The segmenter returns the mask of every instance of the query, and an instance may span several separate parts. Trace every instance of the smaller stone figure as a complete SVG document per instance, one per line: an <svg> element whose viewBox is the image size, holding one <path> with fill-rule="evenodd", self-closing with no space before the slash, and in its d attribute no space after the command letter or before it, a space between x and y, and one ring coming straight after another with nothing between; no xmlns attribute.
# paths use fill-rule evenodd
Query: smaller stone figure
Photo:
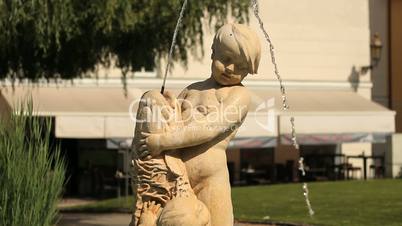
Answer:
<svg viewBox="0 0 402 226"><path fill-rule="evenodd" d="M204 204L198 200L197 200L195 196L189 197L180 197L174 198L168 202L162 210L161 204L156 204L155 202L147 203L144 206L139 222L139 226L191 226L210 226L210 217L209 212Z"/></svg>
<svg viewBox="0 0 402 226"><path fill-rule="evenodd" d="M201 226L205 226L210 225L210 218L208 210L203 203L198 200L189 184L188 178L184 164L175 151L173 151L153 157L149 156L141 156L139 151L144 143L142 138L144 133L158 133L172 131L179 128L181 120L180 106L175 98L171 93L167 91L162 95L156 91L148 91L142 96L137 113L137 120L133 145L133 185L136 199L135 208L130 226L182 226L186 225Z"/></svg>

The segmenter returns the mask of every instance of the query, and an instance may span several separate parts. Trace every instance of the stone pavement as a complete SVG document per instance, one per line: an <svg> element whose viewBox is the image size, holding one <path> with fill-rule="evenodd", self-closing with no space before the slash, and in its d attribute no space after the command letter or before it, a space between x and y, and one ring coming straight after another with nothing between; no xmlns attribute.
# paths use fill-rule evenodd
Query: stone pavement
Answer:
<svg viewBox="0 0 402 226"><path fill-rule="evenodd" d="M128 213L82 213L62 212L60 214L59 221L57 226L128 226L131 220L131 215ZM88 198L84 199L80 198L65 198L59 202L58 205L59 210L63 211L63 209L70 207L84 205L94 203L100 200L97 200ZM237 222L233 225L236 226L297 226L293 224L265 224L247 223L243 223Z"/></svg>
<svg viewBox="0 0 402 226"><path fill-rule="evenodd" d="M106 213L100 214L96 213L60 213L61 217L59 223L56 225L61 226L128 226L129 222L130 222L131 218L130 214L116 213ZM255 224L235 223L235 226L266 226L268 225Z"/></svg>
<svg viewBox="0 0 402 226"><path fill-rule="evenodd" d="M130 214L116 213L108 213L104 214L104 213L100 214L96 213L61 213L61 218L57 226L127 226L130 222L131 218Z"/></svg>

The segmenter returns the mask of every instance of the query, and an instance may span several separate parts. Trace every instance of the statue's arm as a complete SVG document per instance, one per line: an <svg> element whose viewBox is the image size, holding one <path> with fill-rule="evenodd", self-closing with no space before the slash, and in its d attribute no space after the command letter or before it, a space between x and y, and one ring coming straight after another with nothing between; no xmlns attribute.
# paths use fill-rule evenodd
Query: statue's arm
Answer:
<svg viewBox="0 0 402 226"><path fill-rule="evenodd" d="M211 109L207 114L202 114L202 112L196 111L193 120L185 126L171 132L159 134L159 147L161 151L181 148L193 146L208 142L216 138L220 135L231 130L233 130L240 126L248 111L248 106L250 101L248 91L243 87L235 87L229 94L227 98L220 104L223 105L215 109ZM218 121L214 119L223 119Z"/></svg>

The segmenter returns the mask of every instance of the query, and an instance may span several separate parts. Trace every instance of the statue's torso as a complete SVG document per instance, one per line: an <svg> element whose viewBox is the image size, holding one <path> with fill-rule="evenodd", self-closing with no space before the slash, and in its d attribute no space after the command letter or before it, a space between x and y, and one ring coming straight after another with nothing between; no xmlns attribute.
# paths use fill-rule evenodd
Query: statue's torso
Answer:
<svg viewBox="0 0 402 226"><path fill-rule="evenodd" d="M234 136L237 130L230 130L218 138L206 143L192 147L185 148L180 151L182 154L182 159L185 163L190 182L194 190L197 191L197 185L209 178L214 177L223 177L228 183L228 175L226 153L226 149L230 141ZM202 89L202 84L193 88L190 86L185 97L185 100L182 106L182 118L185 119L190 117L191 111L195 108L205 115L215 110L222 111L222 102L224 102L233 87L223 87ZM212 114L210 118L219 117ZM215 124L219 126L219 122ZM203 113L205 110L209 111Z"/></svg>

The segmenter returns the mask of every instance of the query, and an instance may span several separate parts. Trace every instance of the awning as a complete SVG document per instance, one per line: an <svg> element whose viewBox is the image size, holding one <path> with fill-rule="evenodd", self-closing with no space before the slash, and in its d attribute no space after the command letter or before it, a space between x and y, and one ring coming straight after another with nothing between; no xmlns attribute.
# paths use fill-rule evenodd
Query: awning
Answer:
<svg viewBox="0 0 402 226"><path fill-rule="evenodd" d="M253 89L253 108L251 112L262 114L262 111L266 111L267 118L272 120L276 120L275 124L277 129L276 134L279 137L282 144L290 144L291 124L289 119L293 116L295 119L295 126L299 144L332 144L346 142L385 142L385 137L395 131L395 112L369 100L352 91L338 90L296 90L292 89L288 90L287 95L290 107L288 111L281 110L282 102L282 97L279 91L255 89ZM274 119L268 115L270 110L275 112ZM261 105L270 107L261 108ZM269 129L266 133L272 133Z"/></svg>
<svg viewBox="0 0 402 226"><path fill-rule="evenodd" d="M229 143L229 148L245 148L243 149L250 148L268 148L277 146L277 141L276 137L272 137L268 136L264 137L241 137L238 136Z"/></svg>
<svg viewBox="0 0 402 226"><path fill-rule="evenodd" d="M387 138L391 133L342 133L336 134L297 134L297 140L299 144L310 145L330 144L347 143L357 143L361 142L366 143L385 143ZM282 144L292 144L291 136L290 135L282 135L280 140Z"/></svg>
<svg viewBox="0 0 402 226"><path fill-rule="evenodd" d="M360 142L374 142L379 141L386 135L394 132L394 121L395 113L351 91L339 90L326 90L288 89L287 92L290 110L285 112L281 109L282 103L282 98L278 89L247 86L252 93L251 106L246 119L232 144L239 147L260 147L275 146L278 138L281 143L287 144L291 132L290 117L295 116L296 130L300 144L321 143ZM58 138L129 138L133 136L134 122L130 119L136 115L136 102L146 90L158 88L156 83L134 83L129 86L127 96L124 96L124 92L121 86L108 87L100 86L44 86L32 88L27 88L23 86L16 86L14 90L10 87L0 88L0 98L11 107L19 99L27 97L28 91L32 92L33 104L38 115L55 117L55 133ZM169 89L178 94L185 86L184 82L178 82L170 81ZM193 81L186 81L187 85Z"/></svg>
<svg viewBox="0 0 402 226"><path fill-rule="evenodd" d="M55 118L55 135L59 138L112 138L133 137L134 125L131 119L129 108L133 100L140 98L143 92L141 89L134 88L130 88L126 97L121 87L58 87L29 87L17 86L13 89L10 87L0 89L0 98L4 98L10 106L18 106L19 101L29 98L31 92L35 114L42 116L50 116Z"/></svg>

